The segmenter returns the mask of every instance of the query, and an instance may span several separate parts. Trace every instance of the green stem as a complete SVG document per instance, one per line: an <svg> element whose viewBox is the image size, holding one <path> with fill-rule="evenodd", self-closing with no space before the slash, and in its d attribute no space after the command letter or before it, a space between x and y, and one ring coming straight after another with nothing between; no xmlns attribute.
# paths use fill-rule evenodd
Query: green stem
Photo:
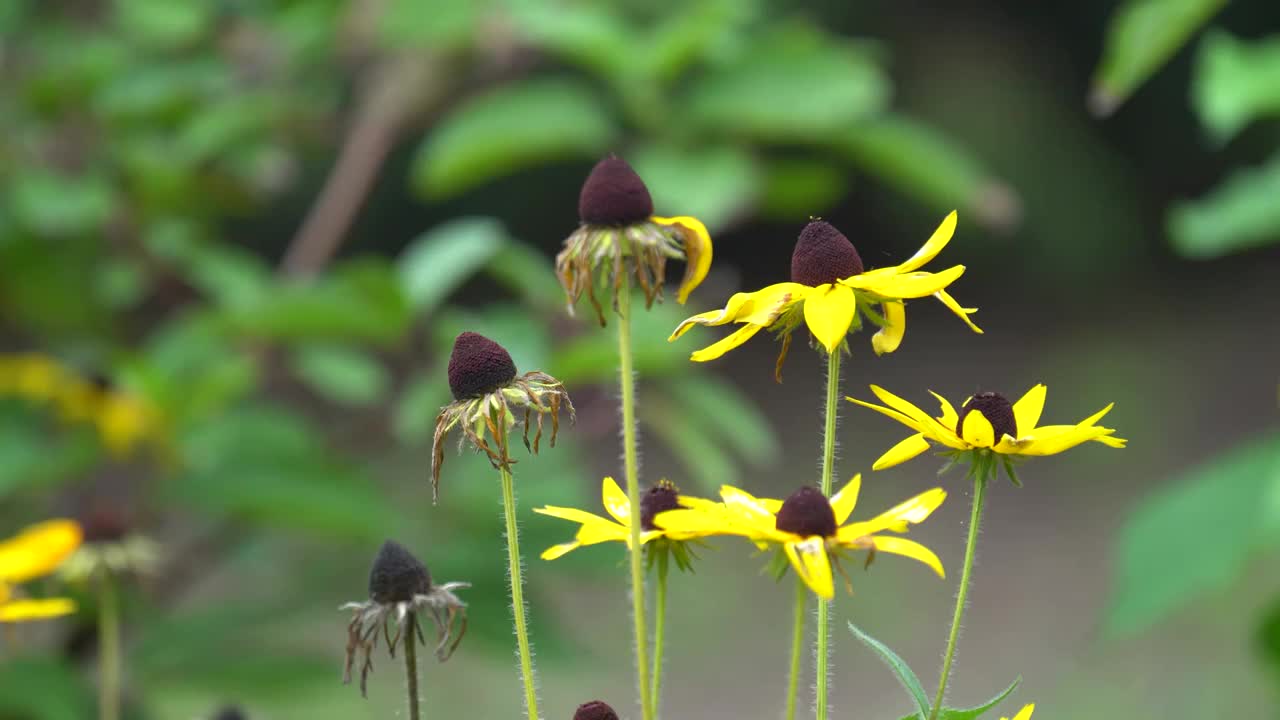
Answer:
<svg viewBox="0 0 1280 720"><path fill-rule="evenodd" d="M668 564L669 559L667 547L659 550L654 550L660 553L657 559L657 578L655 602L654 639L652 682L651 692L652 696L651 704L656 714L660 705L662 668L664 657L664 647L667 592Z"/></svg>
<svg viewBox="0 0 1280 720"><path fill-rule="evenodd" d="M511 597L520 663L525 692L526 715L531 720L538 720L537 699L533 663L530 648L523 595L522 567L515 510L515 501L512 477L509 469L504 466L500 468L508 553Z"/></svg>
<svg viewBox="0 0 1280 720"><path fill-rule="evenodd" d="M988 476L985 471L980 470L975 477L974 493L966 547L961 578L948 641L936 696L928 720L937 720L941 711L951 670L970 583L976 544L985 498Z"/></svg>
<svg viewBox="0 0 1280 720"><path fill-rule="evenodd" d="M405 639L405 646L404 655L406 670L409 716L409 720L420 720L420 705L417 668L417 622L416 613L409 612L404 633Z"/></svg>
<svg viewBox="0 0 1280 720"><path fill-rule="evenodd" d="M120 720L121 689L120 642L120 612L118 591L113 576L108 572L104 572L101 578L99 604L99 717L103 720Z"/></svg>
<svg viewBox="0 0 1280 720"><path fill-rule="evenodd" d="M835 438L840 376L841 348L829 353L822 466L821 489L824 495L831 497L834 471ZM816 650L816 720L827 720L827 694L829 647L828 628L831 602L819 598L817 607Z"/></svg>
<svg viewBox="0 0 1280 720"><path fill-rule="evenodd" d="M623 422L624 467L629 506L634 517L638 515L640 505L633 355L631 345L630 307L632 298L625 273L621 285L617 290L618 312L618 343L620 363L620 382ZM641 558L641 528L639 522L630 522L629 554L634 633L638 687L643 720L654 720L653 700L649 689L644 582Z"/></svg>
<svg viewBox="0 0 1280 720"><path fill-rule="evenodd" d="M808 590L803 581L797 576L794 615L794 622L786 710L786 720L794 720L801 663L802 647L804 643L804 633Z"/></svg>

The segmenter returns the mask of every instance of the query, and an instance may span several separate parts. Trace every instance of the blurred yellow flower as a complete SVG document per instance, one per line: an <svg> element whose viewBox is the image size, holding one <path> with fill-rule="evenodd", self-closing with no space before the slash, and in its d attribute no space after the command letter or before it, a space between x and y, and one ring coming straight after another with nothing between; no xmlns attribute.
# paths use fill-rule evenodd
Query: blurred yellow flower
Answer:
<svg viewBox="0 0 1280 720"><path fill-rule="evenodd" d="M1025 706L1016 714L1012 720L1030 720L1030 719L1035 708L1035 704L1029 704ZM1001 720L1008 720L1008 718L1001 718Z"/></svg>
<svg viewBox="0 0 1280 720"><path fill-rule="evenodd" d="M0 622L18 622L48 618L72 613L77 608L71 600L62 598L44 599L23 599L14 596L12 586L52 573L80 544L83 534L78 524L69 520L50 520L27 528L15 536L0 542Z"/></svg>
<svg viewBox="0 0 1280 720"><path fill-rule="evenodd" d="M554 560L580 547L614 541L630 544L630 530L633 517L627 495L612 477L604 477L602 484L602 504L612 519L574 508L550 506L534 509L538 513L578 523L580 527L573 541L552 546L541 554L543 560ZM689 540L708 533L671 531L655 525L654 518L660 513L679 508L688 503L710 502L680 495L675 485L664 479L641 495L641 544L645 545L658 538L665 538L675 541ZM683 554L677 554L677 561L681 560Z"/></svg>
<svg viewBox="0 0 1280 720"><path fill-rule="evenodd" d="M804 486L784 500L757 498L740 489L726 485L721 488L721 502L705 500L684 502L687 508L660 513L654 522L669 532L696 535L726 534L743 536L761 547L781 547L792 567L813 592L827 600L834 596L832 556L838 561L845 551L885 552L917 559L944 577L944 570L936 554L921 544L897 536L877 534L882 532L905 533L909 525L923 522L946 499L946 492L940 488L929 490L906 501L870 520L846 524L856 505L862 477L855 475L846 486L828 500L816 487Z"/></svg>
<svg viewBox="0 0 1280 720"><path fill-rule="evenodd" d="M1075 425L1038 425L1047 393L1046 385L1037 384L1013 404L998 393L980 393L967 399L958 413L950 402L936 393L932 393L941 405L940 415L936 418L907 401L875 385L869 387L886 406L877 405L849 397L848 401L877 411L917 431L882 455L872 466L877 470L894 466L913 458L929 449L931 442L941 444L957 452L982 451L1005 456L1037 456L1057 454L1088 441L1094 441L1116 448L1123 448L1128 441L1112 436L1116 430L1096 425L1113 407L1113 403Z"/></svg>
<svg viewBox="0 0 1280 720"><path fill-rule="evenodd" d="M792 257L791 282L776 283L754 292L734 294L723 309L700 313L684 320L668 339L674 341L695 325L718 326L736 322L744 326L716 343L693 353L690 359L698 363L715 359L744 343L761 330L772 329L782 338L783 346L778 359L778 376L793 333L803 322L828 353L835 353L851 330L861 327L860 312L882 328L871 339L877 355L896 351L905 333L905 300L934 296L964 321L975 333L983 332L967 317L977 310L963 308L945 289L963 274L966 268L960 264L938 273L918 271L948 244L956 227L957 215L952 211L915 255L899 265L865 271L860 256L846 237L827 222L813 221L801 233Z"/></svg>

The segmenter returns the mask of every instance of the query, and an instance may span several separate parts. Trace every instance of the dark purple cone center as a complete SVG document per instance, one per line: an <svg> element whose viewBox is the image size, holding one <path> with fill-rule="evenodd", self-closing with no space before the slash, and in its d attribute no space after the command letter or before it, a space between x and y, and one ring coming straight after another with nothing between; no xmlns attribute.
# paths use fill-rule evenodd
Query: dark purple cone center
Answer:
<svg viewBox="0 0 1280 720"><path fill-rule="evenodd" d="M817 487L805 486L797 490L786 499L776 516L776 529L804 536L816 536L830 537L835 535L837 527L834 512L827 497Z"/></svg>
<svg viewBox="0 0 1280 720"><path fill-rule="evenodd" d="M455 340L448 366L448 378L453 397L457 400L479 397L504 387L516 377L516 367L509 353L499 344L475 332L462 332Z"/></svg>
<svg viewBox="0 0 1280 720"><path fill-rule="evenodd" d="M800 234L794 249L791 264L791 278L793 282L812 287L830 283L862 273L864 269L861 259L853 245L844 234L825 221L816 220L809 223Z"/></svg>
<svg viewBox="0 0 1280 720"><path fill-rule="evenodd" d="M596 700L580 705L574 713L573 720L619 720L617 713L607 704L601 701Z"/></svg>
<svg viewBox="0 0 1280 720"><path fill-rule="evenodd" d="M428 594L431 588L431 581L428 569L405 546L388 539L381 547L374 561L369 580L369 594L371 599L380 604L387 604L401 602L411 602L415 594Z"/></svg>
<svg viewBox="0 0 1280 720"><path fill-rule="evenodd" d="M993 428L995 441L999 442L1005 434L1018 438L1018 430L1011 403L1003 395L993 392L983 392L975 395L963 405L958 417L956 432L963 437L963 425L968 414L973 410L978 410L989 421Z"/></svg>
<svg viewBox="0 0 1280 720"><path fill-rule="evenodd" d="M624 226L646 221L653 213L653 203L648 190L643 181L630 165L620 158L610 155L596 164L583 185L579 200L579 214L581 222L591 225L614 226Z"/></svg>
<svg viewBox="0 0 1280 720"><path fill-rule="evenodd" d="M679 495L677 489L670 482L662 482L648 490L641 496L640 504L641 508L641 524L643 530L657 530L654 519L658 513L679 509Z"/></svg>

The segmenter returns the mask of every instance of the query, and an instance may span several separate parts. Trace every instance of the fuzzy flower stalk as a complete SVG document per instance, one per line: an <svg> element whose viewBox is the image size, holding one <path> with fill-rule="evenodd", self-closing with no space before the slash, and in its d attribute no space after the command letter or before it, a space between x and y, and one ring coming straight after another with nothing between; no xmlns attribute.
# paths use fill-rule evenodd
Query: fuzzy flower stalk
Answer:
<svg viewBox="0 0 1280 720"><path fill-rule="evenodd" d="M636 172L622 159L612 155L598 162L584 183L579 198L579 228L568 237L556 259L556 273L567 295L570 310L585 292L602 326L607 322L597 292L611 292L617 321L625 480L629 507L639 507L640 493L634 366L631 332L631 284L643 291L647 308L662 297L667 260L685 261L686 270L676 297L681 304L709 272L713 246L704 224L692 217L656 217L650 192ZM655 715L649 677L644 580L642 568L640 524L630 524L629 559L638 692L640 697L642 720L653 720Z"/></svg>
<svg viewBox="0 0 1280 720"><path fill-rule="evenodd" d="M370 574L368 586L369 600L344 604L340 609L353 612L348 628L343 680L344 684L350 683L357 656L361 656L360 685L362 696L367 697L367 678L373 670L372 656L381 635L385 639L390 657L394 659L397 647L403 640L409 719L420 720L420 710L417 661L417 645L427 645L419 613L428 614L437 627L436 657L441 662L448 661L467 630L466 605L453 592L471 586L467 582L451 582L435 585L426 566L401 544L387 539L376 555Z"/></svg>
<svg viewBox="0 0 1280 720"><path fill-rule="evenodd" d="M519 375L510 354L499 344L477 333L465 332L456 337L448 367L449 384L455 401L442 410L436 421L432 471L433 491L437 488L444 456L443 443L449 431L455 427L462 428L462 441L469 441L475 450L485 453L500 477L506 533L511 603L527 713L531 720L538 719L536 685L523 592L522 557L520 552L515 497L511 467L516 462L509 455L509 432L518 424L522 424L525 447L535 455L538 451L545 417L549 416L552 424L551 441L553 447L562 406L574 417L573 405L562 383L546 373L534 371ZM531 442L528 433L535 422L537 431Z"/></svg>

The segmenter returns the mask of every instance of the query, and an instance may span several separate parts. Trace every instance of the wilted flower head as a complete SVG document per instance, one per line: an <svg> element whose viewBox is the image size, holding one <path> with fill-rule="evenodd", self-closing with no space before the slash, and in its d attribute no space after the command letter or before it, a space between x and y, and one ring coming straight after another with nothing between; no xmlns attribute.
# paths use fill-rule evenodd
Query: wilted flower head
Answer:
<svg viewBox="0 0 1280 720"><path fill-rule="evenodd" d="M132 512L127 508L110 500L95 499L89 509L79 514L79 524L83 531L83 544L59 567L58 574L68 581L82 583L107 575L116 576L144 576L152 574L160 563L161 554L159 544L138 530Z"/></svg>
<svg viewBox="0 0 1280 720"><path fill-rule="evenodd" d="M449 384L455 401L442 409L435 422L432 471L433 500L438 499L439 476L444 459L444 440L450 430L459 425L464 435L459 441L469 440L474 448L485 453L495 467L507 467L515 461L509 456L508 433L517 422L522 422L524 443L529 452L537 453L542 435L544 417L549 416L551 420L550 444L554 447L558 430L560 406L566 405L572 422L574 418L574 408L562 383L546 373L534 370L519 376L510 354L499 344L475 332L463 332L456 337L448 367ZM531 442L529 435L531 424L536 424L536 432Z"/></svg>
<svg viewBox="0 0 1280 720"><path fill-rule="evenodd" d="M687 266L676 298L682 305L692 290L705 278L712 260L712 244L705 226L696 217L655 217L652 199L643 181L623 159L610 155L596 165L583 185L579 200L580 227L567 238L556 260L556 272L568 296L570 313L585 290L603 326L606 318L596 293L597 289L612 291L616 308L617 294L631 276L644 293L647 307L662 296L667 259L683 260Z"/></svg>
<svg viewBox="0 0 1280 720"><path fill-rule="evenodd" d="M428 612L438 628L438 640L435 652L441 662L448 660L462 639L467 627L466 606L452 591L471 586L465 582L451 582L434 586L427 567L402 545L388 539L379 550L370 573L367 601L347 603L340 609L354 611L349 625L343 683L349 683L357 653L362 653L361 684L362 695L366 694L368 674L373 670L371 657L381 629L392 658L403 633L409 635L404 642L426 642L416 615L420 610ZM460 620L458 630L454 631L455 620ZM390 627L395 624L395 635L391 634Z"/></svg>
<svg viewBox="0 0 1280 720"><path fill-rule="evenodd" d="M595 700L580 705L574 713L573 720L618 720L619 717L612 707L602 701Z"/></svg>

